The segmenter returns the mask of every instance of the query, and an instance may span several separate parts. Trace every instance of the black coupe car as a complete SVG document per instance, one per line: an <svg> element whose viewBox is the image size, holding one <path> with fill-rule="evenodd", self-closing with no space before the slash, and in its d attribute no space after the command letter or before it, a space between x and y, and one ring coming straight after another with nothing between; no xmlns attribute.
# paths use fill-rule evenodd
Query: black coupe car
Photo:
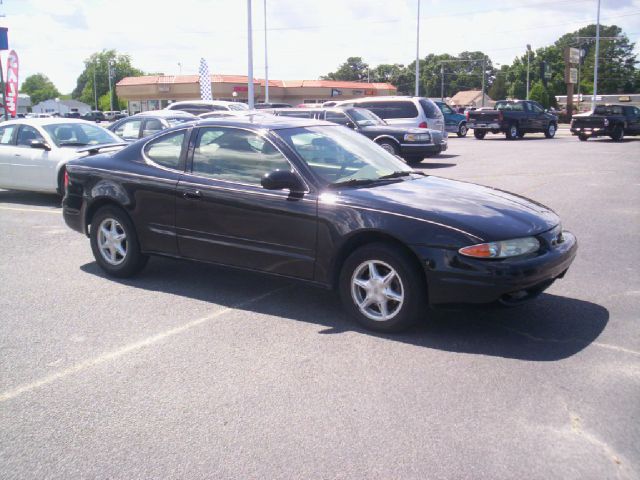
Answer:
<svg viewBox="0 0 640 480"><path fill-rule="evenodd" d="M447 149L447 140L439 130L423 128L417 128L389 125L369 110L356 107L335 107L333 108L308 108L274 109L269 112L275 115L299 118L310 118L327 121L346 126L362 134L375 142L390 153L402 157L409 163L419 163L426 157L434 157Z"/></svg>
<svg viewBox="0 0 640 480"><path fill-rule="evenodd" d="M199 118L191 113L175 110L158 110L145 112L122 118L112 124L107 128L127 142L132 142L141 138L147 137L164 130L183 123L197 120Z"/></svg>
<svg viewBox="0 0 640 480"><path fill-rule="evenodd" d="M139 271L152 254L192 259L290 277L339 290L347 310L366 327L383 331L404 329L427 312L427 305L500 302L511 305L533 298L566 273L577 252L576 237L562 229L558 216L550 209L526 198L491 188L420 174L357 132L331 123L258 114L229 119L205 120L178 126L137 142L117 152L68 162L68 184L63 204L64 219L70 227L89 236L96 262L111 276L128 277Z"/></svg>

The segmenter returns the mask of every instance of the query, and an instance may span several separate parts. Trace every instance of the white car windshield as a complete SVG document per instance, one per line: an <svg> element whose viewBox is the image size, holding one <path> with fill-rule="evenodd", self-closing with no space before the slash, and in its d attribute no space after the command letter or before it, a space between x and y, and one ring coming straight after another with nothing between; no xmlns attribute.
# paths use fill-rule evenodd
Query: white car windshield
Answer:
<svg viewBox="0 0 640 480"><path fill-rule="evenodd" d="M123 140L116 136L104 128L88 123L57 123L53 124L45 125L43 127L58 147L68 147L89 146L116 143L121 143Z"/></svg>
<svg viewBox="0 0 640 480"><path fill-rule="evenodd" d="M363 184L374 182L383 179L409 175L413 171L410 167L366 137L347 128L340 126L316 126L278 130L277 134L287 142L319 177L330 185Z"/></svg>

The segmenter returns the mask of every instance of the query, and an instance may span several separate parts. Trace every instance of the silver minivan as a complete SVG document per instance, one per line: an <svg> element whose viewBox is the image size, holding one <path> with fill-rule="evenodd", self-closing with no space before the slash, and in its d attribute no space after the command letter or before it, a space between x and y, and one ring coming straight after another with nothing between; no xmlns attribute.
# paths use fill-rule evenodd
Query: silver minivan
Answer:
<svg viewBox="0 0 640 480"><path fill-rule="evenodd" d="M406 127L414 127L427 128L441 131L445 139L447 136L444 119L442 113L436 104L428 98L420 97L394 96L384 96L382 97L371 97L342 101L337 104L340 106L355 106L368 109L387 122L388 124Z"/></svg>

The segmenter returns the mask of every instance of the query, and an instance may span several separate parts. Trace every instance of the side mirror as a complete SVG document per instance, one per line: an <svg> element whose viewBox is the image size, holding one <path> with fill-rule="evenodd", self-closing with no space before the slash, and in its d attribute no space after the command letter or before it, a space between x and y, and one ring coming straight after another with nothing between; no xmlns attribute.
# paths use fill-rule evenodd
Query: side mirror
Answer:
<svg viewBox="0 0 640 480"><path fill-rule="evenodd" d="M288 189L293 192L302 192L305 188L299 177L291 171L287 170L275 170L263 176L261 180L262 187L268 190L277 190Z"/></svg>
<svg viewBox="0 0 640 480"><path fill-rule="evenodd" d="M44 149L42 150L50 151L51 149L50 145L44 141L42 140L32 140L30 144L31 148Z"/></svg>
<svg viewBox="0 0 640 480"><path fill-rule="evenodd" d="M345 126L351 129L355 129L356 127L356 125L351 121L347 121L345 124Z"/></svg>

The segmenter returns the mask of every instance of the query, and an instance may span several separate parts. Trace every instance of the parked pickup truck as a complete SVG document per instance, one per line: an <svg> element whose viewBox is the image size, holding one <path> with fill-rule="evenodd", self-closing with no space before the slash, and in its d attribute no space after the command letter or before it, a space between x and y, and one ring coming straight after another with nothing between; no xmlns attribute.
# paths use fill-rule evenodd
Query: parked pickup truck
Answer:
<svg viewBox="0 0 640 480"><path fill-rule="evenodd" d="M558 120L556 116L543 108L538 102L526 100L503 100L496 102L494 109L482 109L467 112L467 127L474 130L475 139L483 139L488 132L495 133L504 133L507 139L512 140L523 137L527 133L533 133L537 132L544 133L546 138L554 138L557 128Z"/></svg>
<svg viewBox="0 0 640 480"><path fill-rule="evenodd" d="M620 141L626 135L640 135L640 111L637 107L625 105L597 105L593 111L581 114L574 115L571 122L571 133L578 136L581 141L586 141L589 137L608 136L615 141Z"/></svg>

